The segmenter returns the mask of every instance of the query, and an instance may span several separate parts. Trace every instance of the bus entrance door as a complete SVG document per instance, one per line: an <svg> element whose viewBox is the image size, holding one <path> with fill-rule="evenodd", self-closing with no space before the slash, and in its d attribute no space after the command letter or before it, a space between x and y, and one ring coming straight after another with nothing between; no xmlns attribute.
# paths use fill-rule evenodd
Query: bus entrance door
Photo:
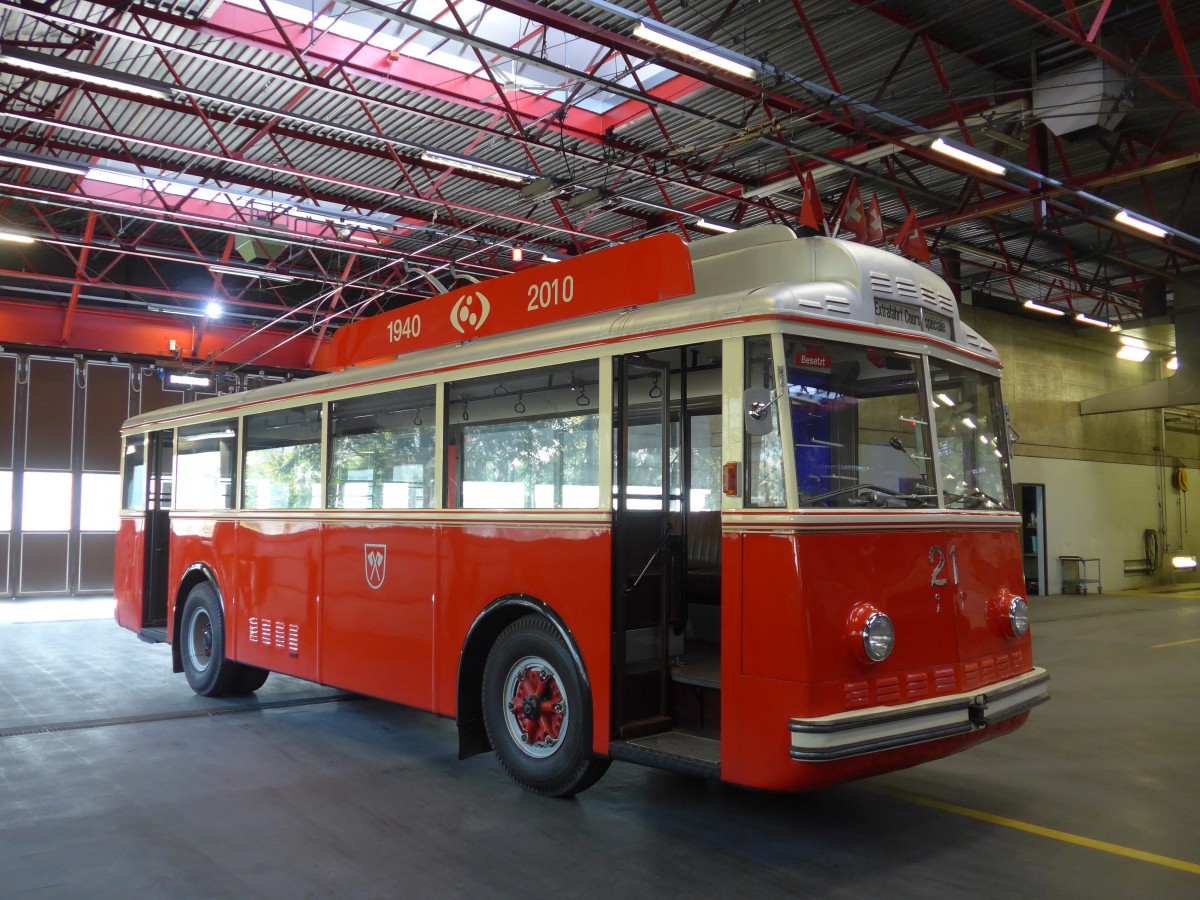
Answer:
<svg viewBox="0 0 1200 900"><path fill-rule="evenodd" d="M617 360L615 459L614 558L614 675L613 696L614 730L621 739L669 730L668 690L670 642L669 615L675 548L679 539L671 520L670 473L671 424L670 420L671 374L668 363L632 354Z"/></svg>
<svg viewBox="0 0 1200 900"><path fill-rule="evenodd" d="M718 477L720 436L720 347L710 344L675 348L648 355L630 355L616 360L615 423L613 602L613 757L709 777L720 774L719 584L720 509Z"/></svg>
<svg viewBox="0 0 1200 900"><path fill-rule="evenodd" d="M144 559L142 584L143 594L142 635L151 640L166 640L167 617L168 559L170 532L169 516L172 502L173 454L173 431L153 432L149 437L146 486Z"/></svg>

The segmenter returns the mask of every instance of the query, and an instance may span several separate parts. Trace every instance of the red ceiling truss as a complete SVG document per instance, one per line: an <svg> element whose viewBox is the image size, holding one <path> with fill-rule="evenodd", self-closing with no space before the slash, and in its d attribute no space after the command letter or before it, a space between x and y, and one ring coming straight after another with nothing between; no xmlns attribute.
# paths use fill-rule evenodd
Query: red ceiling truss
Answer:
<svg viewBox="0 0 1200 900"><path fill-rule="evenodd" d="M149 357L172 339L195 364L307 367L331 332L355 317L540 261L542 253L578 253L667 230L695 240L701 214L746 226L769 221L799 226L801 176L813 174L827 210L834 208L851 177L879 201L890 237L913 210L933 252L934 266L957 286L1016 309L1025 299L1122 323L1163 315L1174 283L1199 271L1200 9L1174 0L970 0L950 6L931 0L692 0L686 4L595 0L345 0L314 6L294 0L0 2L0 176L0 227L36 237L33 246L0 245L0 341L108 352L123 328ZM642 18L672 27L760 70L749 79L646 44L632 33ZM975 172L929 148L937 135L1000 160L1010 169L1001 177ZM1149 238L1112 221L1121 207L1169 227L1166 239ZM1102 92L1094 104L1048 89L1056 79ZM207 324L200 310L213 297L226 306L221 324ZM439 156L448 152L485 165L473 171ZM1080 119L1085 108L1099 108L1094 125Z"/></svg>

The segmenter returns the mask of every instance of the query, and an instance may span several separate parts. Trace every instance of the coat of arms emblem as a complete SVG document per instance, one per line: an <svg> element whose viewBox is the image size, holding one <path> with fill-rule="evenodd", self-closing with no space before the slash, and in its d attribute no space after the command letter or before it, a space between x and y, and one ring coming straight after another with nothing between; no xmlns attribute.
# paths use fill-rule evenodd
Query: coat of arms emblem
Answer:
<svg viewBox="0 0 1200 900"><path fill-rule="evenodd" d="M372 589L378 589L382 587L386 574L386 545L372 544L364 544L365 575L368 586Z"/></svg>

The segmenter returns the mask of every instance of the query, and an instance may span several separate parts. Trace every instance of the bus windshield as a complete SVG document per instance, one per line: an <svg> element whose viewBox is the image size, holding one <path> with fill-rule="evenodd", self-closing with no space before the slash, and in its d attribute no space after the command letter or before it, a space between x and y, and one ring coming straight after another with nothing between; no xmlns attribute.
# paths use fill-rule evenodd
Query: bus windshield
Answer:
<svg viewBox="0 0 1200 900"><path fill-rule="evenodd" d="M920 379L920 356L888 350L803 339L786 342L788 386L801 506L833 507L936 506L929 425Z"/></svg>
<svg viewBox="0 0 1200 900"><path fill-rule="evenodd" d="M930 364L935 422L944 501L948 508L1014 508L1011 485L1003 406L998 378L931 358Z"/></svg>
<svg viewBox="0 0 1200 900"><path fill-rule="evenodd" d="M949 508L1012 508L997 378L931 359L935 398L927 399L920 356L899 351L790 337L784 344L800 506L805 507L859 508L937 507L940 492ZM941 491L937 486L930 412L936 429Z"/></svg>

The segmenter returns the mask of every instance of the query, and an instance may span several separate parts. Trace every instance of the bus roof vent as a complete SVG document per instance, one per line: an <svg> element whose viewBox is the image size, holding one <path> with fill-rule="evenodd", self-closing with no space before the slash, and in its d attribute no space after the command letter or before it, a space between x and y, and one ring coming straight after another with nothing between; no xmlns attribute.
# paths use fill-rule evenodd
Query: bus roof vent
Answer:
<svg viewBox="0 0 1200 900"><path fill-rule="evenodd" d="M869 279L873 294L877 296L880 295L891 296L893 292L893 287L891 277L887 274L874 271L870 271L869 275Z"/></svg>
<svg viewBox="0 0 1200 900"><path fill-rule="evenodd" d="M852 315L852 305L850 299L843 297L826 294L824 306L828 313L846 316Z"/></svg>

